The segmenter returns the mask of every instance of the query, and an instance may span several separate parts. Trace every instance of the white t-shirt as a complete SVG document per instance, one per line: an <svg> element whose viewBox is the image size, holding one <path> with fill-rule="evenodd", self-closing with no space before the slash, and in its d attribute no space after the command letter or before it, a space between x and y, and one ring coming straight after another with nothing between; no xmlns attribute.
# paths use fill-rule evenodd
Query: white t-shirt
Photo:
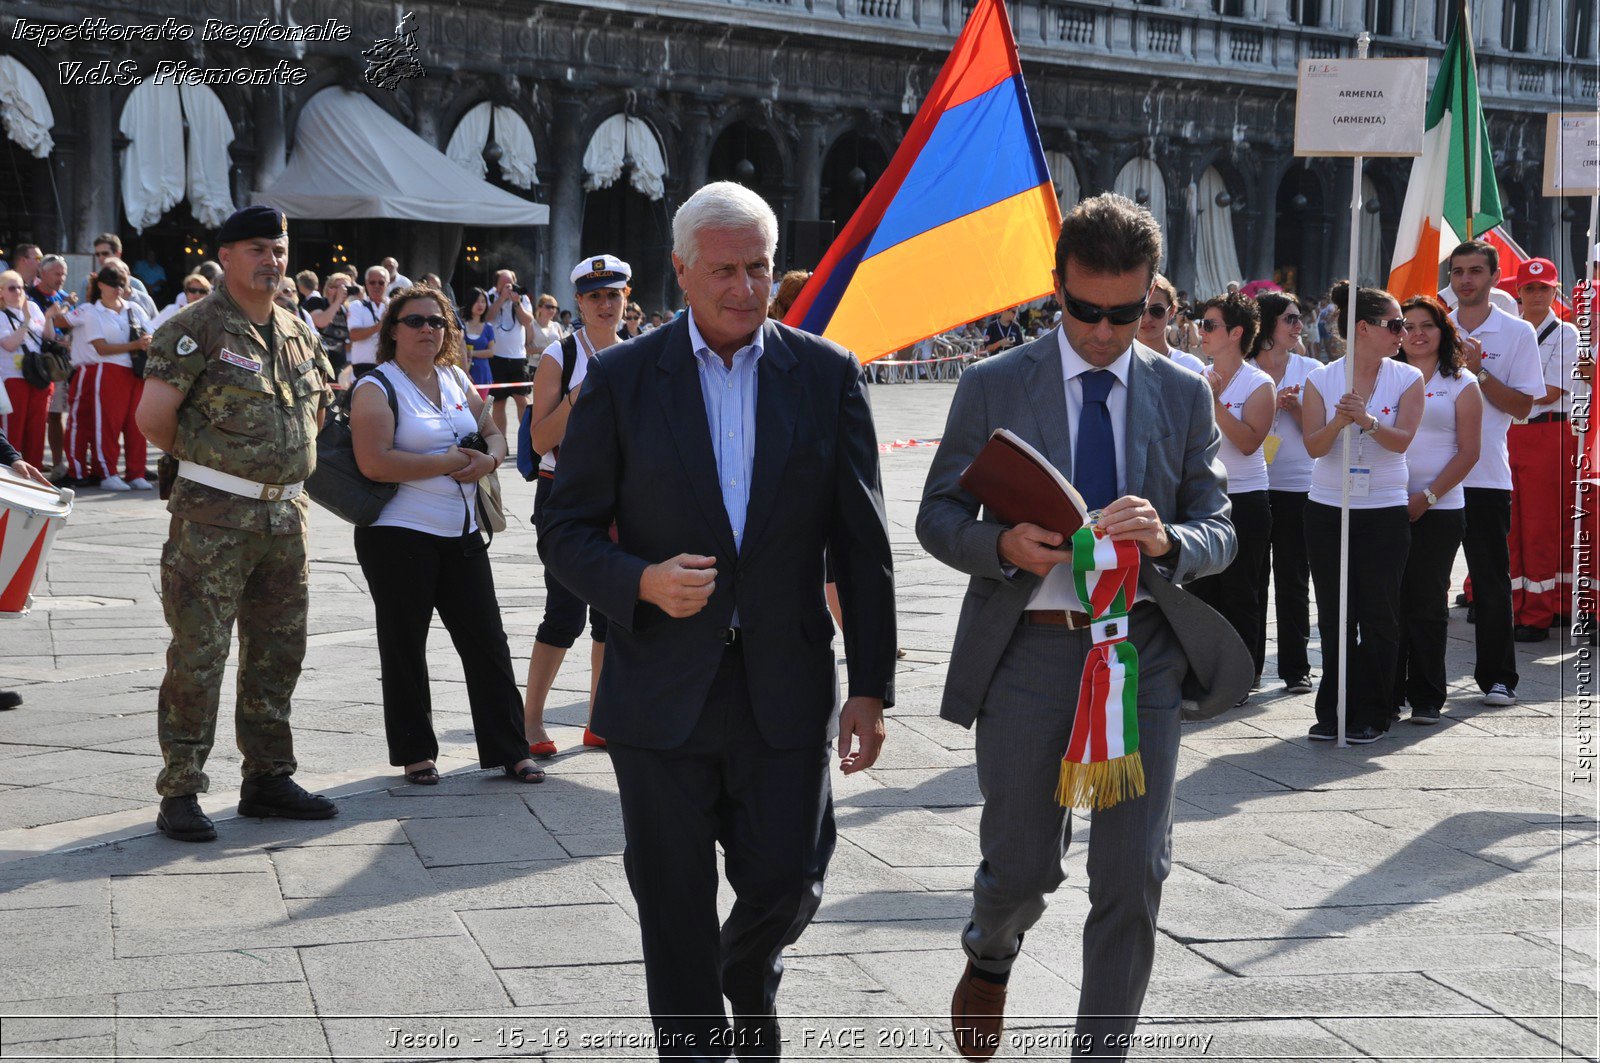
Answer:
<svg viewBox="0 0 1600 1063"><path fill-rule="evenodd" d="M536 316L534 322L526 329L526 342L530 351L541 353L547 351L552 344L557 344L568 334L561 327L558 320L553 317L548 327L541 326ZM537 357L534 364L536 369Z"/></svg>
<svg viewBox="0 0 1600 1063"><path fill-rule="evenodd" d="M29 333L14 352L0 349L0 381L22 378L21 367L25 351L39 351L44 328L44 317L37 304L28 298L21 310L8 307L0 308L0 339L8 338L19 328L24 329Z"/></svg>
<svg viewBox="0 0 1600 1063"><path fill-rule="evenodd" d="M1562 321L1551 311L1535 329L1536 339L1554 322L1557 327L1538 345L1544 381L1547 386L1561 388L1563 393L1556 401L1549 403L1535 402L1530 414L1530 419L1546 413L1557 412L1570 415L1573 393L1587 394L1587 386L1576 374L1579 333L1573 324Z"/></svg>
<svg viewBox="0 0 1600 1063"><path fill-rule="evenodd" d="M579 361L573 370L568 386L569 390L580 386L587 374L587 369L590 359L595 356L588 344L586 335L580 330L577 334ZM564 353L559 339L544 349L542 356L553 359L558 367L564 366ZM556 467L556 457L553 450L540 456L539 471L553 474Z"/></svg>
<svg viewBox="0 0 1600 1063"><path fill-rule="evenodd" d="M1515 390L1537 398L1543 395L1545 388L1535 331L1531 325L1491 305L1488 317L1476 331L1467 331L1458 320L1458 311L1449 315L1462 336L1479 340L1483 347L1482 366L1495 378ZM1512 421L1511 415L1495 406L1485 394L1480 458L1463 483L1465 487L1512 490L1506 436Z"/></svg>
<svg viewBox="0 0 1600 1063"><path fill-rule="evenodd" d="M391 297L397 292L413 285L413 281L404 275L396 271L395 279L390 283L385 292L386 298Z"/></svg>
<svg viewBox="0 0 1600 1063"><path fill-rule="evenodd" d="M1300 417L1275 407L1274 418L1269 433L1278 438L1279 444L1272 462L1268 466L1269 488L1275 491L1306 493L1310 488L1313 461L1305 447ZM1277 390L1293 386L1301 387L1300 396L1304 402L1304 385L1311 374L1321 368L1321 363L1309 357L1291 353L1286 364L1282 383Z"/></svg>
<svg viewBox="0 0 1600 1063"><path fill-rule="evenodd" d="M462 438L476 431L476 424L458 372L446 366L434 369L440 385L442 405L436 407L392 360L379 366L376 372L382 373L394 388L399 412L394 448L415 454L434 455L445 453ZM461 484L446 474L399 484L397 493L385 506L374 526L399 527L453 539L476 529L476 484ZM355 386L383 387L369 375L358 380Z"/></svg>
<svg viewBox="0 0 1600 1063"><path fill-rule="evenodd" d="M367 328L379 323L387 306L387 301L375 304L369 299L363 298L346 302L347 324L349 329ZM365 339L352 341L347 362L353 365L368 365L376 362L379 333L375 332Z"/></svg>
<svg viewBox="0 0 1600 1063"><path fill-rule="evenodd" d="M100 361L90 341L97 336L93 328L94 317L93 312L96 304L81 302L69 310L65 319L65 324L70 330L70 360L73 367L82 367L96 364Z"/></svg>
<svg viewBox="0 0 1600 1063"><path fill-rule="evenodd" d="M1268 468L1262 446L1247 456L1222 432L1219 455L1227 472L1227 493L1231 495L1267 490L1269 485ZM1273 382L1269 375L1251 362L1245 360L1218 397L1224 409L1234 417L1242 420L1244 409L1249 399L1265 386L1271 394Z"/></svg>
<svg viewBox="0 0 1600 1063"><path fill-rule="evenodd" d="M1171 361L1202 376L1205 370L1205 364L1197 357L1187 352L1170 346L1168 353Z"/></svg>
<svg viewBox="0 0 1600 1063"><path fill-rule="evenodd" d="M521 322L516 311L517 305L531 314L533 306L527 296L516 296L516 302L506 301L488 315L488 319L495 329L493 352L495 357L527 360L525 327Z"/></svg>
<svg viewBox="0 0 1600 1063"><path fill-rule="evenodd" d="M86 349L86 365L103 364L132 368L132 353L121 353L100 357L91 342L98 339L113 345L126 344L130 339L130 318L144 329L146 334L150 333L149 320L141 308L130 300L125 302L120 310L112 311L99 303L90 303L78 308L84 311L83 319L84 327L80 329L74 321L73 362L77 364L80 335Z"/></svg>
<svg viewBox="0 0 1600 1063"><path fill-rule="evenodd" d="M1351 509L1378 509L1406 505L1408 497L1408 473L1405 455L1385 449L1364 432L1352 437L1350 467L1368 470L1368 493L1360 498L1353 489L1349 501ZM1383 425L1393 426L1398 415L1401 396L1413 384L1421 381L1420 370L1387 357L1381 364L1367 411ZM1340 506L1343 443L1337 436L1327 455L1315 459L1309 495L1311 501L1336 507ZM1309 383L1316 388L1323 403L1325 422L1332 420L1340 397L1345 393L1345 360L1341 358L1319 368L1310 375Z"/></svg>
<svg viewBox="0 0 1600 1063"><path fill-rule="evenodd" d="M1474 376L1461 368L1453 379L1437 371L1424 383L1424 408L1418 431L1405 455L1408 468L1408 493L1417 493L1430 486L1458 451L1457 427L1457 403L1461 396L1469 390L1479 389ZM1464 489L1458 484L1439 497L1433 509L1452 510L1464 508Z"/></svg>

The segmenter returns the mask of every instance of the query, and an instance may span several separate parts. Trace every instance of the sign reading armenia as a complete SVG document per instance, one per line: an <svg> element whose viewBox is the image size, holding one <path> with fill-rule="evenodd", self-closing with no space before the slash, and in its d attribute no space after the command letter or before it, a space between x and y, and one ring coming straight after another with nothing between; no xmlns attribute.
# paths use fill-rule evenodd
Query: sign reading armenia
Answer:
<svg viewBox="0 0 1600 1063"><path fill-rule="evenodd" d="M1421 153L1425 114L1427 63L1425 59L1350 59L1342 60L1305 60L1300 63L1294 148L1296 156L1414 156Z"/></svg>

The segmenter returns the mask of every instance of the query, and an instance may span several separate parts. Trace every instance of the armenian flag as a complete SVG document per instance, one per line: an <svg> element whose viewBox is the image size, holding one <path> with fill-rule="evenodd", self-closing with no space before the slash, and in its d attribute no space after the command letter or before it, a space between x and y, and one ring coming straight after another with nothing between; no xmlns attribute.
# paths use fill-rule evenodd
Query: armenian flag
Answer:
<svg viewBox="0 0 1600 1063"><path fill-rule="evenodd" d="M989 314L1049 294L1060 210L1045 160L1003 0L978 0L950 55L888 167L835 241L786 317L786 323L842 344L864 363Z"/></svg>

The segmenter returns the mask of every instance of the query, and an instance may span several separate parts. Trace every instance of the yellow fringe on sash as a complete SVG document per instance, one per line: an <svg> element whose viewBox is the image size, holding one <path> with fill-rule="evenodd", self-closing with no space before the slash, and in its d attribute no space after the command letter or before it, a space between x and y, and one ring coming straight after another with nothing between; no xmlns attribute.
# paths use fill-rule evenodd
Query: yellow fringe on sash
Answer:
<svg viewBox="0 0 1600 1063"><path fill-rule="evenodd" d="M1124 800L1145 795L1145 780L1139 751L1108 761L1084 764L1062 759L1056 799L1061 806L1093 809L1108 808Z"/></svg>

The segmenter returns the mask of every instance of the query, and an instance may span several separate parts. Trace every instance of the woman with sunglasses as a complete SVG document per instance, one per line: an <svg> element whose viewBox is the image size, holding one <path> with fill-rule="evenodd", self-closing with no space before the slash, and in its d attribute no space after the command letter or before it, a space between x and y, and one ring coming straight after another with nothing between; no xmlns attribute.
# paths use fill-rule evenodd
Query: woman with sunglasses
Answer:
<svg viewBox="0 0 1600 1063"><path fill-rule="evenodd" d="M1336 359L1312 373L1305 386L1302 420L1306 449L1315 461L1304 519L1307 545L1318 604L1323 670L1315 701L1317 721L1307 735L1313 741L1333 741L1337 736L1337 685L1343 636L1347 633L1351 654L1347 683L1346 741L1356 745L1377 741L1389 728L1398 649L1401 582L1411 541L1406 454L1423 414L1423 379L1417 368L1394 359L1406 322L1394 297L1382 289L1362 288L1355 292L1342 280L1330 292L1337 330L1354 360L1354 390L1345 391L1346 358ZM1339 613L1340 505L1347 484L1350 510L1348 621L1341 629ZM1356 308L1355 336L1347 335L1350 299ZM1349 465L1345 464L1340 435L1351 432Z"/></svg>
<svg viewBox="0 0 1600 1063"><path fill-rule="evenodd" d="M493 355L494 327L487 319L488 292L476 287L471 289L466 311L462 318L463 337L466 353L470 360L469 375L472 382L479 387L479 396L487 396L486 386L493 382L491 359Z"/></svg>
<svg viewBox="0 0 1600 1063"><path fill-rule="evenodd" d="M211 282L200 274L194 273L184 278L180 298L162 309L151 322L152 334L182 309L201 300L211 292Z"/></svg>
<svg viewBox="0 0 1600 1063"><path fill-rule="evenodd" d="M1304 509L1310 487L1312 460L1305 448L1301 422L1303 388L1307 379L1322 364L1303 354L1304 317L1296 295L1266 291L1256 298L1262 321L1260 330L1248 358L1272 379L1275 391L1273 418L1263 449L1267 464L1271 533L1267 551L1263 554L1257 582L1261 616L1266 618L1269 577L1274 591L1278 674L1290 693L1303 694L1313 691L1308 657L1310 568L1305 546ZM1265 626L1263 622L1257 645L1258 659L1265 659Z"/></svg>
<svg viewBox="0 0 1600 1063"><path fill-rule="evenodd" d="M85 341L93 355L72 381L78 399L71 408L74 421L81 421L87 459L82 476L99 479L98 486L108 491L152 490L154 485L146 479L148 444L134 417L143 392L143 379L134 373L132 355L147 351L151 341L149 321L142 308L131 300L127 266L113 257L89 280L89 302L83 310L81 327L74 327L74 339ZM120 456L123 460L127 478L116 475Z"/></svg>
<svg viewBox="0 0 1600 1063"><path fill-rule="evenodd" d="M36 302L28 298L22 276L14 270L0 271L0 378L4 399L9 401L9 410L5 409L6 402L0 400L0 412L4 413L4 434L15 440L23 458L32 466L42 465L47 425L47 410L54 385L47 381L43 388L37 388L24 377L22 369L24 358L30 353L39 353L43 339L58 339L57 324L65 314L64 307L54 304L43 313Z"/></svg>
<svg viewBox="0 0 1600 1063"><path fill-rule="evenodd" d="M1204 375L1205 367L1201 360L1186 351L1171 347L1169 343L1169 323L1173 321L1178 305L1176 289L1168 279L1158 273L1153 278L1151 291L1136 336L1141 343L1197 374Z"/></svg>
<svg viewBox="0 0 1600 1063"><path fill-rule="evenodd" d="M1431 296L1418 296L1404 302L1405 336L1396 360L1415 366L1423 378L1423 410L1414 440L1407 452L1411 545L1402 578L1399 617L1400 636L1393 706L1411 705L1411 724L1437 725L1446 699L1445 658L1451 573L1465 530L1465 498L1462 482L1475 465L1480 453L1483 400L1476 378L1463 370L1460 338L1444 305Z"/></svg>
<svg viewBox="0 0 1600 1063"><path fill-rule="evenodd" d="M534 520L535 524L552 490L561 443L591 362L605 349L621 341L618 325L630 295L631 265L609 254L584 257L570 274L584 326L543 350L534 378L533 395L529 413L531 446L540 456L537 473ZM591 638L590 712L602 668L607 625L605 616L579 599L545 568L546 605L530 656L523 716L531 754L541 758L553 756L558 750L544 723L545 705L563 659L583 631L585 616L589 618ZM587 716L582 741L584 746L603 747L605 741L588 727Z"/></svg>
<svg viewBox="0 0 1600 1063"><path fill-rule="evenodd" d="M352 394L351 431L357 466L370 479L400 486L373 525L355 529L355 548L374 603L389 757L411 783L437 784L438 742L433 729L426 647L430 623L436 611L461 656L480 765L523 783L542 783L544 775L527 755L516 683L486 547L477 525L476 483L498 467L506 455L505 439L490 419L477 433L484 402L459 368L461 334L444 295L431 287L412 285L398 291L385 308L377 331L376 368L357 380Z"/></svg>
<svg viewBox="0 0 1600 1063"><path fill-rule="evenodd" d="M1268 498L1268 469L1262 446L1271 425L1274 406L1272 378L1243 357L1259 333L1259 311L1253 298L1236 293L1210 299L1201 308L1202 347L1212 364L1204 375L1211 387L1215 418L1222 437L1218 455L1227 472L1227 492L1239 545L1234 562L1223 572L1196 581L1187 588L1218 611L1229 622L1251 652L1258 686L1264 660L1261 630L1265 622L1258 583L1270 539L1272 518Z"/></svg>
<svg viewBox="0 0 1600 1063"><path fill-rule="evenodd" d="M619 340L628 340L643 334L644 312L638 303L628 303L622 318L622 326L617 333Z"/></svg>

